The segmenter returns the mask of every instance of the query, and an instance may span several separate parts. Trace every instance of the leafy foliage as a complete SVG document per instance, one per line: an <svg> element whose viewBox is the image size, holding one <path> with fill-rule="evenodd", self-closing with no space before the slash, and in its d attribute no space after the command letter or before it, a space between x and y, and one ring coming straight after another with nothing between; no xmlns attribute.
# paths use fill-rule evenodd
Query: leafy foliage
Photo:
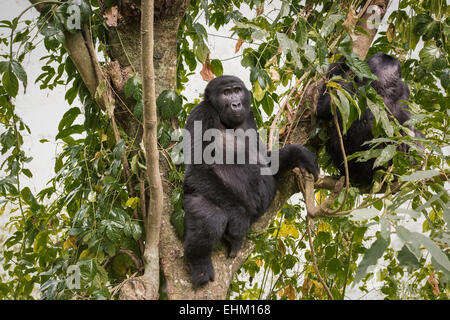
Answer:
<svg viewBox="0 0 450 320"><path fill-rule="evenodd" d="M74 6L81 14L81 22L90 25L96 45L107 56L106 27L97 1L77 0L55 6L35 21L17 19L0 21L0 26L12 35L0 39L0 44L8 49L0 57L0 123L4 129L0 136L3 174L0 178L0 215L8 210L11 216L7 225L11 231L1 251L0 297L30 299L114 298L118 284L127 277L140 271L141 246L146 227L137 213L145 201L145 182L141 183L145 162L137 147L136 138L120 130L120 140L116 141L110 120L88 91L63 45L67 34L79 30L68 24L68 6ZM350 289L368 293L375 281L380 293L387 299L421 298L432 299L448 299L450 278L449 247L450 201L446 187L449 159L441 149L447 147L450 115L448 99L450 72L448 37L449 27L448 9L443 1L418 1L400 0L398 8L388 18L388 29L379 33L368 55L381 51L395 55L401 60L403 75L411 90L410 106L414 115L404 126L391 120L382 100L370 87L363 87L353 96L344 91L335 77L326 84L347 128L368 107L375 117L373 148L367 152L350 156L363 161L376 157L376 165L393 164L384 172L379 172L370 191L351 188L342 209L347 214L315 220L312 239L308 239L303 205L287 203L264 235L249 235L257 247L235 276L228 297L240 299L327 299L326 291L312 264L312 252L316 256L318 270L335 299L347 298ZM302 1L283 0L278 7L261 0L192 0L178 31L177 89L163 91L157 101L159 118L158 137L161 149L171 149L174 123L182 128L187 115L197 101L187 101L183 93L190 78L202 64L209 63L215 76L227 72L218 58L209 60L208 27L220 30L229 23L242 66L248 69L252 90L252 105L259 128L269 129L273 121L287 133L296 124L291 115L302 108L299 104L304 89L323 76L331 62L344 55L353 73L359 77L374 78L366 64L353 54L352 40L348 32L354 32L348 20L353 9L359 10L366 1L309 1L306 7ZM22 61L37 46L38 32L49 54L41 58L43 72L33 81L43 89L53 90L58 84L67 86L65 98L70 108L61 119L56 138L64 147L54 163L54 175L48 187L35 194L21 183L24 177L32 178L33 174L27 166L31 160L23 149L23 136L32 133L16 112L15 99L30 81ZM174 187L171 203L174 209L171 220L179 236L183 236L182 180L184 167L171 164L169 178ZM133 116L138 124L142 117L142 88L139 76L135 74L124 83L125 98L134 101ZM322 146L327 137L325 127L312 132L308 144L317 150L323 172L336 175ZM122 160L123 153L130 160L131 178L125 177ZM406 125L415 125L426 135L426 139L414 137ZM330 192L317 189L316 198L320 204ZM279 106L288 96L290 104L277 116ZM254 18L244 17L242 10L256 11ZM332 206L337 209L344 198L341 193ZM408 157L397 145L409 145ZM299 94L289 95L295 85ZM78 273L80 282L72 282ZM410 157L418 166L411 165Z"/></svg>

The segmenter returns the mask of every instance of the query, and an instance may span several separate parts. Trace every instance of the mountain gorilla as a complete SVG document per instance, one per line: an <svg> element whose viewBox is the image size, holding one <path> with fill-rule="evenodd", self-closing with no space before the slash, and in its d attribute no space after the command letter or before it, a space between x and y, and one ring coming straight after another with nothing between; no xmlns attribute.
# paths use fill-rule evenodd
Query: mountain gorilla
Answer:
<svg viewBox="0 0 450 320"><path fill-rule="evenodd" d="M189 136L189 147L184 149L186 168L184 182L185 236L184 251L190 267L194 286L199 287L214 279L214 271L211 259L212 251L219 241L223 239L228 251L228 256L232 258L236 255L249 228L266 210L275 196L277 164L279 168L278 172L296 167L301 167L309 171L317 179L319 171L316 155L300 145L289 145L275 152L269 153L257 134L257 129L250 103L250 94L241 80L233 76L221 76L214 79L207 85L204 96L204 100L191 111L186 123L184 140ZM246 144L246 138L251 139L252 134L256 137L258 146ZM206 157L208 150L214 161ZM208 142L213 135L215 141ZM237 133L244 133L243 139ZM186 156L186 151L190 152L191 156ZM264 169L271 169L263 174ZM227 153L226 157L223 150Z"/></svg>
<svg viewBox="0 0 450 320"><path fill-rule="evenodd" d="M369 58L367 63L372 73L377 76L379 80L372 81L371 85L375 90L383 99L385 104L389 109L393 116L402 124L411 118L407 102L409 98L409 89L406 83L402 81L400 64L398 60L390 56L383 53L378 53ZM330 102L330 96L326 91L325 84L322 88L317 105L317 118L331 122L328 133L329 139L326 146L327 150L331 157L333 163L338 169L342 175L345 175L342 153L336 127L333 123ZM369 150L370 146L362 144L365 142L373 139L372 130L374 116L371 111L367 108L362 116L354 121L343 138L346 155L350 155L359 151ZM355 159L348 161L349 176L352 182L362 185L368 185L372 183L374 171L382 168L373 168L375 160L374 159L364 162L357 162ZM342 59L339 62L331 64L327 76L328 79L338 75L344 76L349 69ZM352 94L356 91L352 84L345 80L343 81L336 81L348 92ZM356 86L363 86L368 80L355 79ZM421 132L411 127L417 136L424 137ZM342 120L338 110L338 117L341 129L342 131ZM406 145L400 145L401 150L407 151Z"/></svg>

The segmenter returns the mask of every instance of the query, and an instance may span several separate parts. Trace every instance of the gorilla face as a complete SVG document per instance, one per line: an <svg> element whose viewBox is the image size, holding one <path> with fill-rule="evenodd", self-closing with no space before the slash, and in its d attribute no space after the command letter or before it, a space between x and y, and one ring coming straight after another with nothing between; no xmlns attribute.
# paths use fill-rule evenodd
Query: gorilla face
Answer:
<svg viewBox="0 0 450 320"><path fill-rule="evenodd" d="M231 76L222 76L212 80L208 85L205 92L205 98L210 101L212 105L217 111L221 122L228 128L234 128L242 124L249 114L250 108L250 95L243 82L238 78Z"/></svg>

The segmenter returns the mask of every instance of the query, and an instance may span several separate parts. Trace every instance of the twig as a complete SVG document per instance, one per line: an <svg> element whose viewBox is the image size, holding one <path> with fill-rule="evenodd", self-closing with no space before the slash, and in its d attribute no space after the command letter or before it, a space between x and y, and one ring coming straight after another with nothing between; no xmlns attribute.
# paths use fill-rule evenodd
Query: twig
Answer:
<svg viewBox="0 0 450 320"><path fill-rule="evenodd" d="M342 293L342 300L346 299L345 298L345 294L347 282L348 277L350 268L351 259L353 242L354 238L354 234L353 232L351 239L349 249L348 257L347 261L345 274L344 285Z"/></svg>
<svg viewBox="0 0 450 320"><path fill-rule="evenodd" d="M341 150L344 164L345 174L345 191L343 199L338 209L335 210L329 213L328 214L332 215L341 210L345 203L348 195L349 187L349 172L347 159L345 149L343 142L343 138L341 132L338 120L337 113L335 106L333 104L334 116L334 124L335 124L338 135Z"/></svg>
<svg viewBox="0 0 450 320"><path fill-rule="evenodd" d="M374 0L367 0L364 6L361 10L356 17L358 19L360 19L364 14L365 13L372 2Z"/></svg>
<svg viewBox="0 0 450 320"><path fill-rule="evenodd" d="M269 130L268 149L270 152L272 149L272 142L273 138L272 137L279 118L281 115L284 109L287 105L291 97L295 91L301 83L309 74L309 72L306 72L296 83L289 93L284 102L280 107L277 114L274 119L271 125Z"/></svg>
<svg viewBox="0 0 450 320"><path fill-rule="evenodd" d="M316 258L314 250L314 246L313 246L311 233L312 223L313 220L307 215L306 219L307 221L307 225L308 239L310 247L311 257L313 267L318 278L322 285L325 289L330 299L331 300L335 300L334 299L330 290L324 280L320 274L317 264Z"/></svg>

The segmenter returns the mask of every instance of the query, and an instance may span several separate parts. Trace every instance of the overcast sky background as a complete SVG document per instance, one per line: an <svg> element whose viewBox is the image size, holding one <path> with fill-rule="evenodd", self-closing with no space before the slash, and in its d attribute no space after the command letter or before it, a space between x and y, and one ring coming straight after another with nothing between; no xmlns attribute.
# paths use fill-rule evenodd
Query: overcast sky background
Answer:
<svg viewBox="0 0 450 320"><path fill-rule="evenodd" d="M24 143L23 148L27 156L32 156L34 160L27 166L33 173L33 179L23 177L22 184L29 186L33 193L40 191L54 175L54 159L61 148L55 140L58 124L65 112L73 106L78 106L83 110L81 103L76 100L71 107L64 99L66 89L63 85L51 90L42 90L33 82L41 72L41 67L45 64L38 60L47 53L42 43L31 54L26 56L23 66L28 75L28 86L25 94L21 86L20 93L15 102L17 112L31 129L31 135L24 134ZM230 28L234 25L230 24L218 31L213 28L207 29L209 33L208 45L211 52L211 59L226 59L223 63L224 74L236 75L243 79L248 89L251 89L249 78L249 70L242 67L238 56L248 44L244 44L237 56L234 52L236 40L219 37L213 35L231 36ZM30 4L28 0L0 0L0 20L16 18ZM199 98L207 83L202 80L199 74L201 67L200 63L195 74L191 79L184 94L191 103L195 98ZM365 295L355 289L347 292L352 299L365 298L379 299L383 297L375 292ZM38 13L33 9L27 12L21 20L36 18ZM390 12L398 7L398 0L391 2L386 18L390 15ZM6 221L7 215L0 216L0 228ZM243 14L252 17L256 14L244 9ZM0 53L5 53L5 46L0 46ZM5 29L0 29L0 34L4 36L10 33L5 34ZM41 138L50 141L45 143L40 143ZM271 11L271 6L266 6L266 12ZM382 24L385 29L385 19Z"/></svg>

